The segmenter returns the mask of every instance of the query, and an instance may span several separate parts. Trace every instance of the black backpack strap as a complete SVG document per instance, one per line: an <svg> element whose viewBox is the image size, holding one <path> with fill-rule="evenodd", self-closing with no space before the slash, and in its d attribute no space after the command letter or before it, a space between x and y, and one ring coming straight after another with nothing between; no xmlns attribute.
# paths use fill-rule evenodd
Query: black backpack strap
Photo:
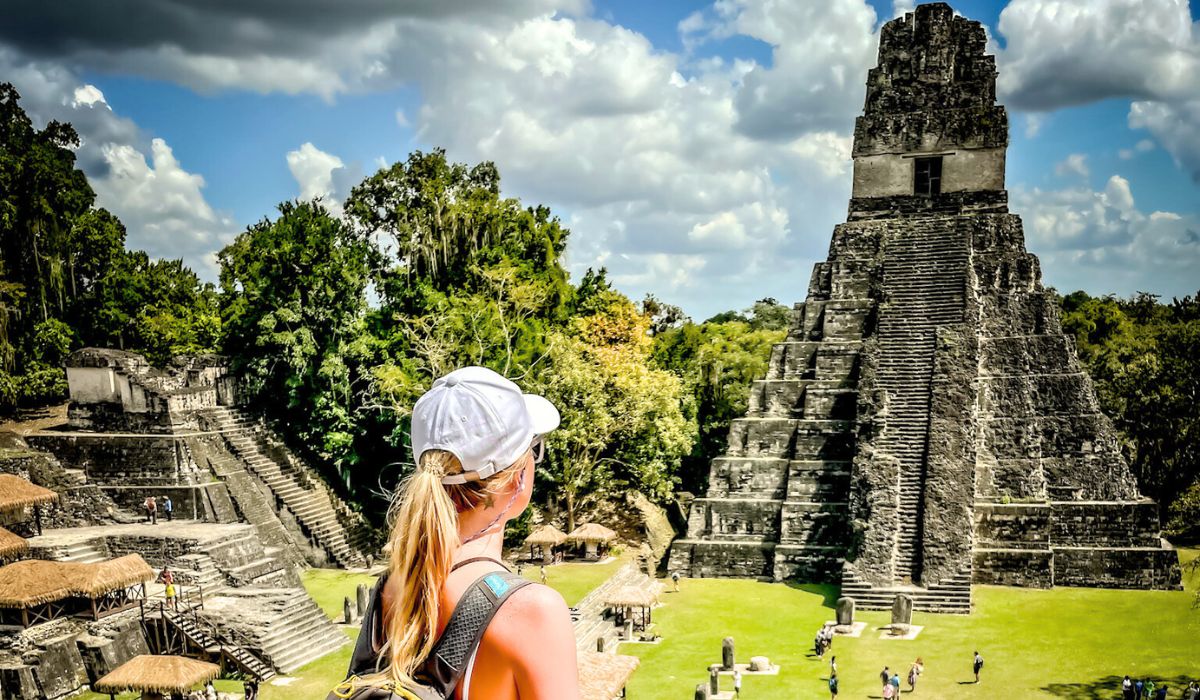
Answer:
<svg viewBox="0 0 1200 700"><path fill-rule="evenodd" d="M442 692L443 697L450 698L461 680L473 655L477 650L486 629L500 607L513 593L532 582L508 571L487 573L475 581L466 591L457 604L445 629L422 668L421 681Z"/></svg>

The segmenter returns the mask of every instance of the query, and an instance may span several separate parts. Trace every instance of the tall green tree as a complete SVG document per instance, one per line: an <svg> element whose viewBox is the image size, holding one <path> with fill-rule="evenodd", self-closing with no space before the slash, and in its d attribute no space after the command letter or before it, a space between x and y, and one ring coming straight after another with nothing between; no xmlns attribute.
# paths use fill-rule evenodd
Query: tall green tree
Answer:
<svg viewBox="0 0 1200 700"><path fill-rule="evenodd" d="M695 426L686 416L688 398L680 377L651 365L650 316L641 313L625 296L606 290L590 301L597 311L574 319L570 332L557 332L552 336L548 370L538 376L538 389L560 409L563 425L548 438L549 458L544 472L553 482L555 499L561 503L569 529L574 529L578 513L601 500L631 488L664 502L678 484L676 474L681 458L691 448Z"/></svg>
<svg viewBox="0 0 1200 700"><path fill-rule="evenodd" d="M348 463L355 429L352 418L360 369L372 357L364 326L369 248L367 242L316 202L286 202L280 205L277 219L258 222L219 252L223 349L233 358L234 370L242 374L253 397L269 413L282 420L299 444L308 445L341 469Z"/></svg>

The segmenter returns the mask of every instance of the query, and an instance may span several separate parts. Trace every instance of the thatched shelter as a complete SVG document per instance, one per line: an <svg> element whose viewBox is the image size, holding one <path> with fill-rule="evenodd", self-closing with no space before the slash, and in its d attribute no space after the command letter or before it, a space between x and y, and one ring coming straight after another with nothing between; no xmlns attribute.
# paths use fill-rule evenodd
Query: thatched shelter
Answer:
<svg viewBox="0 0 1200 700"><path fill-rule="evenodd" d="M11 519L14 514L18 516L31 506L34 510L34 514L38 535L42 534L40 507L58 500L58 494L50 489L35 485L18 476L10 474L0 474L0 515Z"/></svg>
<svg viewBox="0 0 1200 700"><path fill-rule="evenodd" d="M658 603L658 587L653 585L645 586L634 586L630 585L618 588L610 592L602 602L605 606L616 610L622 618L632 617L637 627L644 629L651 622L651 611ZM638 613L635 617L633 611Z"/></svg>
<svg viewBox="0 0 1200 700"><path fill-rule="evenodd" d="M567 540L585 549L585 558L594 559L599 558L607 549L609 545L616 537L616 533L612 530L596 523L587 523L578 527L567 536Z"/></svg>
<svg viewBox="0 0 1200 700"><path fill-rule="evenodd" d="M141 692L144 700L156 700L165 696L181 696L196 687L219 676L220 667L215 664L179 656L139 655L97 680L93 685L94 691L114 695L130 691Z"/></svg>
<svg viewBox="0 0 1200 700"><path fill-rule="evenodd" d="M625 686L641 661L636 657L593 652L583 652L578 655L578 664L581 700L612 700L618 697L623 697Z"/></svg>
<svg viewBox="0 0 1200 700"><path fill-rule="evenodd" d="M567 539L567 535L550 524L544 524L525 537L525 544L529 546L531 559L538 558L539 553L544 563L549 563L552 558L554 548L563 544Z"/></svg>
<svg viewBox="0 0 1200 700"><path fill-rule="evenodd" d="M0 527L0 561L12 559L28 551L29 547L28 542L23 538L15 534L4 528Z"/></svg>
<svg viewBox="0 0 1200 700"><path fill-rule="evenodd" d="M67 616L78 616L98 619L132 606L145 597L145 583L153 579L156 574L140 555L132 554L112 560L92 563L25 560L0 567L0 626L19 626L23 627Z"/></svg>

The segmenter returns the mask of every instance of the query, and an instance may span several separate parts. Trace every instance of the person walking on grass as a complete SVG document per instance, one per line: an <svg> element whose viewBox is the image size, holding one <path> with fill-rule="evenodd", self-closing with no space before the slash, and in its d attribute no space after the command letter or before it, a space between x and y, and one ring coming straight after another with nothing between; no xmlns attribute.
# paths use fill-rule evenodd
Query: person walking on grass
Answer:
<svg viewBox="0 0 1200 700"><path fill-rule="evenodd" d="M541 565L540 570L540 581L542 585L546 585L548 580L547 573L545 565Z"/></svg>
<svg viewBox="0 0 1200 700"><path fill-rule="evenodd" d="M923 671L923 661L921 657L918 657L909 669L907 680L910 687L909 692L914 692L919 677Z"/></svg>
<svg viewBox="0 0 1200 700"><path fill-rule="evenodd" d="M1149 700L1154 698L1157 689L1156 685L1152 679L1147 679L1144 684L1143 689L1143 696Z"/></svg>
<svg viewBox="0 0 1200 700"><path fill-rule="evenodd" d="M680 572L676 571L672 573L671 577L673 584L674 592L679 592Z"/></svg>
<svg viewBox="0 0 1200 700"><path fill-rule="evenodd" d="M836 670L832 670L828 682L828 687L830 692L831 700L836 700L838 693L838 680Z"/></svg>
<svg viewBox="0 0 1200 700"><path fill-rule="evenodd" d="M974 652L973 671L975 678L975 684L979 683L980 679L980 673L984 665L984 659L977 650Z"/></svg>
<svg viewBox="0 0 1200 700"><path fill-rule="evenodd" d="M892 686L890 682L883 684L882 693L882 698L885 700L893 700L896 696L896 690L894 686Z"/></svg>
<svg viewBox="0 0 1200 700"><path fill-rule="evenodd" d="M895 697L899 698L901 694L901 679L897 673L893 673L893 674L889 681L890 685L894 688Z"/></svg>
<svg viewBox="0 0 1200 700"><path fill-rule="evenodd" d="M891 674L889 669L886 665L880 673L881 684L885 686L889 685L890 681Z"/></svg>
<svg viewBox="0 0 1200 700"><path fill-rule="evenodd" d="M1129 675L1125 675L1121 685L1122 691L1122 696L1123 700L1134 700L1134 691L1133 682Z"/></svg>
<svg viewBox="0 0 1200 700"><path fill-rule="evenodd" d="M740 698L740 694L742 682L742 675L739 669L735 669L733 673L733 683L735 698Z"/></svg>
<svg viewBox="0 0 1200 700"><path fill-rule="evenodd" d="M836 675L837 669L836 656L831 655L830 664L830 671L831 675Z"/></svg>

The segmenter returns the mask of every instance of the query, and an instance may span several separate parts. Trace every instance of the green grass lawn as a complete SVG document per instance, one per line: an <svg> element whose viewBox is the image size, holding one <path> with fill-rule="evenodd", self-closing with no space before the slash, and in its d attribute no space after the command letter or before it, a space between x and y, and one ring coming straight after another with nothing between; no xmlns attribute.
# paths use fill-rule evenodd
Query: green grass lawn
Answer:
<svg viewBox="0 0 1200 700"><path fill-rule="evenodd" d="M916 694L930 698L1062 698L1078 700L1119 697L1115 688L1124 673L1170 680L1172 698L1177 697L1180 679L1200 676L1200 610L1191 607L1200 577L1190 572L1184 592L1152 592L1062 588L1048 591L981 586L974 587L975 610L971 616L914 614L914 624L925 626L916 641L879 640L877 628L891 621L889 612L860 612L857 618L869 624L861 639L836 638L832 652L838 660L841 698L879 697L878 674L886 664L904 676L915 657L923 657L926 666ZM788 700L827 697L828 661L810 657L812 638L820 623L833 619L837 587L706 579L682 581L681 592L664 594L666 606L654 612L664 641L658 645L623 645L619 652L639 656L644 661L629 685L629 698L689 697L696 684L707 681L707 665L720 660L722 637L734 636L738 660L745 663L751 655L764 655L783 666L779 676L745 677L742 696L747 700ZM970 685L972 652L978 649L986 661L981 684ZM1183 561L1191 561L1197 551L1181 552Z"/></svg>
<svg viewBox="0 0 1200 700"><path fill-rule="evenodd" d="M624 557L615 557L610 561L599 563L569 562L546 567L548 585L558 591L563 597L566 603L573 606L589 592L613 575L625 562ZM540 570L538 565L525 565L522 572L525 578L535 581L540 581Z"/></svg>
<svg viewBox="0 0 1200 700"><path fill-rule="evenodd" d="M303 584L310 595L330 618L341 621L343 614L343 600L348 597L355 602L356 588L361 583L365 583L370 589L374 584L377 577L361 573L354 573L333 569L310 569L303 572L301 576Z"/></svg>
<svg viewBox="0 0 1200 700"><path fill-rule="evenodd" d="M877 675L885 663L903 675L917 655L924 658L926 671L918 687L918 697L955 699L992 698L1093 700L1118 696L1113 690L1124 673L1169 680L1175 699L1181 678L1200 676L1200 609L1192 608L1200 573L1185 571L1185 592L1149 592L1062 588L1048 591L981 586L974 587L975 611L971 616L914 614L914 623L926 627L915 641L879 640L877 628L890 620L888 612L860 612L857 618L869 624L861 639L836 638L832 653L838 657L841 698L879 697ZM783 666L778 677L745 677L742 697L746 700L790 700L825 697L828 661L810 657L812 636L820 624L833 618L837 588L832 586L772 584L737 580L683 580L680 593L665 593L666 605L654 612L664 642L657 645L623 645L619 652L640 656L643 662L628 687L632 700L688 698L697 683L705 682L707 664L720 660L722 637L734 636L739 662L760 654ZM353 646L347 646L298 670L288 686L263 685L263 700L304 700L323 697L343 676ZM306 588L331 618L341 617L344 596L353 596L358 582L374 583L372 577L335 570L309 570L302 575ZM618 569L620 560L603 564L573 563L547 567L549 582L571 605ZM971 654L977 648L987 660L981 685L969 685ZM218 690L240 692L240 682L218 681ZM1200 549L1179 551L1184 564L1200 555ZM538 567L525 567L525 576L538 579ZM84 693L83 700L105 700L109 696ZM358 630L343 630L353 640Z"/></svg>

